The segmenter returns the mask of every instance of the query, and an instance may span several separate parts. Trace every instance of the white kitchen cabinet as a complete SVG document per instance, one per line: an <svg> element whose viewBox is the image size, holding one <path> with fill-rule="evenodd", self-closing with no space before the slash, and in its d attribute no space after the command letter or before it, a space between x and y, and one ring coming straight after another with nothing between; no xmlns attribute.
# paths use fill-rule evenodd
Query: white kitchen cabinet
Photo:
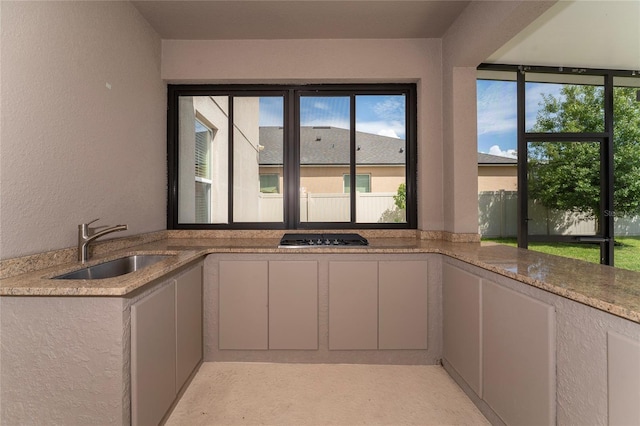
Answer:
<svg viewBox="0 0 640 426"><path fill-rule="evenodd" d="M378 349L427 349L427 339L428 335L427 324L428 303L427 261L379 261L378 266L379 283L378 292L379 299L378 314Z"/></svg>
<svg viewBox="0 0 640 426"><path fill-rule="evenodd" d="M171 281L168 285L135 303L131 307L131 333L132 343L131 347L132 395L132 425L158 425L170 407L176 395L176 350L175 281Z"/></svg>
<svg viewBox="0 0 640 426"><path fill-rule="evenodd" d="M481 288L481 278L444 262L442 281L443 305L443 356L478 396L482 397L481 374L481 308L480 304Z"/></svg>
<svg viewBox="0 0 640 426"><path fill-rule="evenodd" d="M608 393L608 424L612 426L635 425L640 425L640 342L614 332L610 331L607 334Z"/></svg>
<svg viewBox="0 0 640 426"><path fill-rule="evenodd" d="M427 261L330 261L329 269L329 350L426 349L428 334L427 328L428 306Z"/></svg>
<svg viewBox="0 0 640 426"><path fill-rule="evenodd" d="M318 350L318 261L269 261L269 278L268 282L269 290L269 349Z"/></svg>
<svg viewBox="0 0 640 426"><path fill-rule="evenodd" d="M219 349L268 350L268 261L220 261L219 278Z"/></svg>
<svg viewBox="0 0 640 426"><path fill-rule="evenodd" d="M329 350L339 350L378 349L378 265L376 261L331 261L329 265Z"/></svg>
<svg viewBox="0 0 640 426"><path fill-rule="evenodd" d="M202 311L202 265L198 265L176 279L176 337L177 341L176 356L176 391L180 390L202 359L203 348Z"/></svg>
<svg viewBox="0 0 640 426"><path fill-rule="evenodd" d="M236 261L219 261L219 348L238 350L294 349L313 350L318 348L318 270L317 261L285 261L240 260Z"/></svg>
<svg viewBox="0 0 640 426"><path fill-rule="evenodd" d="M443 266L443 354L446 361L469 386L507 425L532 425L555 424L556 410L555 308L551 305L503 286L445 262Z"/></svg>
<svg viewBox="0 0 640 426"><path fill-rule="evenodd" d="M158 285L158 290L153 290L131 305L131 424L136 425L157 425L164 418L179 392L202 359L202 263Z"/></svg>
<svg viewBox="0 0 640 426"><path fill-rule="evenodd" d="M507 425L542 425L555 423L555 314L554 307L525 295L503 287L491 281L482 279L482 286L482 397Z"/></svg>

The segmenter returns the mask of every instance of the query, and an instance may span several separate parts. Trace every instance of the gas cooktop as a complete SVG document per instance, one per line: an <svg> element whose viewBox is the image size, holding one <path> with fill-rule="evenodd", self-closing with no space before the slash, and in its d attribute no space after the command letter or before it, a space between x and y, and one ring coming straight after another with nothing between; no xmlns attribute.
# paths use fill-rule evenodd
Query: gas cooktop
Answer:
<svg viewBox="0 0 640 426"><path fill-rule="evenodd" d="M280 242L278 248L301 248L324 247L349 247L366 246L369 244L366 238L354 233L322 234L301 234L285 233Z"/></svg>

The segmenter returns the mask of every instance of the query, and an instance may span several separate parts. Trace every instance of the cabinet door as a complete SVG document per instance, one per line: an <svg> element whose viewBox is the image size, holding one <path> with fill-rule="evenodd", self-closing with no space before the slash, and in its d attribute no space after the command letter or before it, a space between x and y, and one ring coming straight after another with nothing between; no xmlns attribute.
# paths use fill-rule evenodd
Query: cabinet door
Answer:
<svg viewBox="0 0 640 426"><path fill-rule="evenodd" d="M427 349L427 312L428 308L427 299L428 294L427 277L427 261L380 261L379 266L379 349Z"/></svg>
<svg viewBox="0 0 640 426"><path fill-rule="evenodd" d="M131 367L132 379L132 425L156 425L160 422L171 405L176 395L176 372L175 368L176 354L175 299L175 281L131 306L131 322L132 344L131 351L132 363Z"/></svg>
<svg viewBox="0 0 640 426"><path fill-rule="evenodd" d="M443 267L443 353L444 357L475 392L481 397L481 339L480 316L480 278L444 262Z"/></svg>
<svg viewBox="0 0 640 426"><path fill-rule="evenodd" d="M555 315L553 307L524 295L497 285L491 281L482 280L483 380L483 398L506 424L529 425L555 424Z"/></svg>
<svg viewBox="0 0 640 426"><path fill-rule="evenodd" d="M177 336L176 371L176 391L180 390L202 358L202 266L200 264L176 279L176 324Z"/></svg>
<svg viewBox="0 0 640 426"><path fill-rule="evenodd" d="M268 346L268 261L221 261L219 267L219 349L227 349L266 350Z"/></svg>
<svg viewBox="0 0 640 426"><path fill-rule="evenodd" d="M377 349L378 301L378 274L377 261L354 261L346 262L332 261L329 265L329 350L365 349Z"/></svg>
<svg viewBox="0 0 640 426"><path fill-rule="evenodd" d="M270 261L269 266L269 349L297 349L318 350L318 265L317 261Z"/></svg>
<svg viewBox="0 0 640 426"><path fill-rule="evenodd" d="M640 342L632 340L625 336L612 332L608 332L607 340L608 350L607 362L608 366L608 424L612 426L617 425L640 425Z"/></svg>

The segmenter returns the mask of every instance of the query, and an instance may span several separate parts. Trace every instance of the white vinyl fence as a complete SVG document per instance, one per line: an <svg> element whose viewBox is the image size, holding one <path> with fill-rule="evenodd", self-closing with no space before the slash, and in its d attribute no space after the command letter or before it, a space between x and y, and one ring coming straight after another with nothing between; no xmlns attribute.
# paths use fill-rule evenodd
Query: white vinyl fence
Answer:
<svg viewBox="0 0 640 426"><path fill-rule="evenodd" d="M300 221L305 222L334 222L350 220L350 201L349 194L318 194L306 193L300 197ZM357 222L364 223L377 223L385 211L395 207L393 196L397 193L358 193L356 195L356 204ZM259 206L260 212L260 220L264 222L273 221L281 221L283 216L283 199L282 194L261 194Z"/></svg>
<svg viewBox="0 0 640 426"><path fill-rule="evenodd" d="M487 191L479 193L479 231L482 236L492 238L517 237L517 191L500 191ZM531 235L595 235L595 220L582 218L580 214L569 212L561 212L550 209L530 201L529 208L529 231ZM640 216L633 217L615 217L615 235L622 236L640 236Z"/></svg>

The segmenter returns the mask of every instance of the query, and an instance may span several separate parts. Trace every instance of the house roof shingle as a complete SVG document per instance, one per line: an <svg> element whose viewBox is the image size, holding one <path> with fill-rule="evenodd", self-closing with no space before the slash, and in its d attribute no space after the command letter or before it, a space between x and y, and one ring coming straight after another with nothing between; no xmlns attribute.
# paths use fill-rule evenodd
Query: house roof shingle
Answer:
<svg viewBox="0 0 640 426"><path fill-rule="evenodd" d="M349 164L349 152L350 130L332 127L315 127L305 126L300 128L300 160L302 165L344 165ZM404 165L406 161L405 140L356 131L356 154L357 164L378 165ZM282 164L283 152L283 127L260 127L260 144L265 148L260 152L259 161L260 165L277 165Z"/></svg>
<svg viewBox="0 0 640 426"><path fill-rule="evenodd" d="M478 165L517 165L517 159L513 158L499 156L483 153L478 152Z"/></svg>
<svg viewBox="0 0 640 426"><path fill-rule="evenodd" d="M349 150L350 130L326 126L305 126L300 128L301 150L301 165L349 165ZM380 165L405 165L405 140L362 132L356 132L357 164ZM281 165L283 157L283 127L265 126L259 128L260 144L265 148L260 152L259 159L260 165ZM479 165L517 165L517 159L477 152L477 161Z"/></svg>

